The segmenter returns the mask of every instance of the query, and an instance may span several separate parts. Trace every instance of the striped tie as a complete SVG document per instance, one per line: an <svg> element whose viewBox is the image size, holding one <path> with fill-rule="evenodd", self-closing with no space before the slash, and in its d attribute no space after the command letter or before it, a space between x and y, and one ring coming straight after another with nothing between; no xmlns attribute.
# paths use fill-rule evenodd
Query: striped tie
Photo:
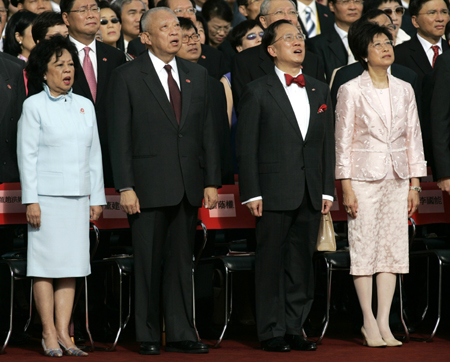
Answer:
<svg viewBox="0 0 450 362"><path fill-rule="evenodd" d="M312 19L312 15L311 17L312 11L311 9L308 5L305 9L306 17L306 29L308 37L309 38L313 37L317 35L316 26Z"/></svg>

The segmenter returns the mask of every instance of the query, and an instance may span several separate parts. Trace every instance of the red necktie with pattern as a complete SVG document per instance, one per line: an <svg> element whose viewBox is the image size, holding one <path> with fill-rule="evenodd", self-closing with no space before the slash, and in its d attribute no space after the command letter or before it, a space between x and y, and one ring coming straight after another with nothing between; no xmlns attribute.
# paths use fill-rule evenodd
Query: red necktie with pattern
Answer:
<svg viewBox="0 0 450 362"><path fill-rule="evenodd" d="M289 86L293 83L297 84L298 86L302 88L305 87L305 80L303 74L301 74L296 77L294 77L288 74L285 74L285 77L287 86Z"/></svg>
<svg viewBox="0 0 450 362"><path fill-rule="evenodd" d="M434 53L434 55L432 61L432 67L434 68L435 63L436 59L439 55L439 50L440 50L439 46L435 46L437 45L430 47L433 49Z"/></svg>
<svg viewBox="0 0 450 362"><path fill-rule="evenodd" d="M168 82L170 98L170 102L175 113L175 114L178 124L180 123L181 115L181 93L176 82L173 77L171 71L172 67L169 65L165 65L164 68L167 71L168 75Z"/></svg>

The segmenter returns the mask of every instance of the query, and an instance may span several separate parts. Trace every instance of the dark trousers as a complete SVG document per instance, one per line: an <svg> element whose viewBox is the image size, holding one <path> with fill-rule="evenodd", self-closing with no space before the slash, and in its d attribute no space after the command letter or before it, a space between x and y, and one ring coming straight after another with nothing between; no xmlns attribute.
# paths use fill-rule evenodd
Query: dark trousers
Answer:
<svg viewBox="0 0 450 362"><path fill-rule="evenodd" d="M310 311L314 295L314 279L312 258L316 244L321 215L320 211L313 209L308 192L306 192L300 208L290 211L268 211L263 209L263 213L256 223L256 235L255 288L257 332L260 342L275 337L282 337L286 334L302 335L302 326Z"/></svg>
<svg viewBox="0 0 450 362"><path fill-rule="evenodd" d="M160 287L162 282L162 300L167 342L173 342L185 340L197 341L193 320L192 285L193 250L198 208L191 205L185 196L179 205L150 209L141 209L141 213L130 216L129 220L131 228L134 251L135 297L136 337L138 341L159 342L161 338L160 315Z"/></svg>

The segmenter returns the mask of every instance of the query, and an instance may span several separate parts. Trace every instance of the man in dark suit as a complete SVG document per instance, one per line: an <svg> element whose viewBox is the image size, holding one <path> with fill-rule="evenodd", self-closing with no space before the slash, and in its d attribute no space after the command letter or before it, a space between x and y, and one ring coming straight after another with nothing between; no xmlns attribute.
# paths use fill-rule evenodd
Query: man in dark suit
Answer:
<svg viewBox="0 0 450 362"><path fill-rule="evenodd" d="M95 40L95 36L100 26L98 6L95 0L61 0L60 5L63 19L69 30L69 34L70 40L76 45L79 55L80 63L75 70L75 81L73 87L73 92L91 100L95 106L98 128L102 151L103 170L105 187L114 187L112 173L109 155L107 135L107 110L110 106L110 101L107 97L106 93L109 87L109 81L112 71L117 67L126 62L124 53L110 46Z"/></svg>
<svg viewBox="0 0 450 362"><path fill-rule="evenodd" d="M348 43L348 32L352 23L361 17L363 7L362 0L346 0L342 1L330 0L329 6L334 15L335 22L332 29L328 33L324 33L307 41L307 48L317 55L323 63L325 68L325 76L328 83L330 84L334 70L343 66L354 62L354 58L350 50Z"/></svg>
<svg viewBox="0 0 450 362"><path fill-rule="evenodd" d="M448 44L441 39L445 31L445 27L449 19L448 13L449 9L449 4L448 0L416 0L411 3L409 8L413 24L417 29L417 34L408 41L394 48L395 58L395 63L403 65L410 68L418 74L420 87L422 87L422 81L424 76L431 72L437 56L448 50L449 48Z"/></svg>
<svg viewBox="0 0 450 362"><path fill-rule="evenodd" d="M332 105L327 85L302 73L301 65L304 58L304 36L288 20L280 20L269 26L263 38L262 45L274 60L274 65L271 73L250 83L246 88L240 103L237 136L237 150L239 169L240 198L256 218L256 259L255 270L257 331L263 350L282 352L292 349L309 351L316 349L316 344L303 338L302 327L310 311L314 294L314 282L312 258L317 239L321 213L328 213L331 207L334 193L335 146Z"/></svg>
<svg viewBox="0 0 450 362"><path fill-rule="evenodd" d="M334 16L328 7L318 3L314 0L297 0L297 7L300 20L299 22L303 32L307 37L309 39L316 36L320 34L326 34L330 33L333 29L334 25Z"/></svg>
<svg viewBox="0 0 450 362"><path fill-rule="evenodd" d="M252 81L272 72L273 70L273 62L261 45L244 50L235 55L232 63L231 76L233 99L235 108L237 111L240 98L246 85ZM261 6L261 15L259 19L264 28L266 28L276 21L282 19L290 20L294 26L299 27L298 18L298 14L293 2L289 0L264 0ZM303 64L303 72L308 75L322 81L325 81L323 67L318 57L310 52L306 52Z"/></svg>
<svg viewBox="0 0 450 362"><path fill-rule="evenodd" d="M223 54L218 50L206 44L201 44L201 50L202 52L197 64L204 66L208 71L209 75L219 80L229 71L226 68ZM167 7L174 11L178 17L183 17L191 19L195 25L196 20L195 9L195 3L189 0L161 0L157 6L160 7ZM128 53L137 56L146 51L145 45L141 41L139 37L130 42L128 49Z"/></svg>
<svg viewBox="0 0 450 362"><path fill-rule="evenodd" d="M333 109L335 109L337 98L337 94L340 86L362 74L364 70L360 63L356 63L350 64L341 68L336 72L331 89L331 96L333 105ZM392 21L392 19L381 10L377 9L373 9L362 15L362 16L358 21L353 24L349 33L349 41L351 44L352 33L356 27L368 21L379 25L388 27L393 34L395 31ZM420 106L421 94L418 81L418 77L416 73L407 67L397 64L393 64L391 67L391 74L411 84L415 92L416 100L418 104L419 112L420 117Z"/></svg>
<svg viewBox="0 0 450 362"><path fill-rule="evenodd" d="M218 200L217 189L220 185L220 160L216 130L209 102L208 75L204 68L190 62L175 57L181 46L181 31L177 17L169 8L155 8L146 12L141 19L141 38L148 48L147 52L113 72L110 91L112 101L109 114L109 134L115 186L120 193L120 205L129 216L133 240L134 254L136 333L137 340L141 341L140 354L159 354L161 333L160 322L160 285L162 289L163 312L166 331L166 351L194 353L208 353L208 346L198 341L193 323L192 284L191 280L193 247L198 209L204 196L206 208L214 208Z"/></svg>

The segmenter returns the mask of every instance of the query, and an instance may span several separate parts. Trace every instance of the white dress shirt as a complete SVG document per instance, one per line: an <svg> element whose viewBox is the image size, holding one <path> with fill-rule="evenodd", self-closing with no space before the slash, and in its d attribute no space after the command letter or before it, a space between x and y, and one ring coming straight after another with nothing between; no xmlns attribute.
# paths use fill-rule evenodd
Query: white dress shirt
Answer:
<svg viewBox="0 0 450 362"><path fill-rule="evenodd" d="M409 7L409 3L405 2L406 1L401 0L402 6L406 9L410 8Z"/></svg>
<svg viewBox="0 0 450 362"><path fill-rule="evenodd" d="M299 16L304 26L306 27L306 9L308 6L311 10L311 19L315 25L315 34L313 33L312 37L320 34L321 33L319 24L318 20L318 16L316 2L315 0L312 0L310 4L306 5L302 2L301 1L297 1L298 10Z"/></svg>
<svg viewBox="0 0 450 362"><path fill-rule="evenodd" d="M168 83L168 74L164 67L167 64L157 57L148 49L148 54L158 76L170 102L170 95ZM179 75L176 61L175 57L168 63L172 68L171 72L174 79L177 84L179 89L180 89Z"/></svg>
<svg viewBox="0 0 450 362"><path fill-rule="evenodd" d="M442 38L439 38L439 39L438 43L434 44L431 43L422 37L417 33L417 37L423 48L431 65L433 65L433 61L434 53L433 49L430 47L435 46L435 45L439 47L439 55L442 54Z"/></svg>
<svg viewBox="0 0 450 362"><path fill-rule="evenodd" d="M275 66L275 72L281 83L284 89L292 107L301 133L304 140L305 139L308 131L310 116L310 106L306 88L300 88L297 84L293 83L288 87L285 78L285 73ZM263 196L257 196L241 203L244 204L254 201L261 200ZM322 198L332 201L335 199L332 196L328 195L322 195ZM300 68L300 72L296 76L302 74L302 70Z"/></svg>
<svg viewBox="0 0 450 362"><path fill-rule="evenodd" d="M87 46L91 49L90 50L89 54L91 62L93 66L96 81L98 81L97 59L96 54L96 43L95 38L93 42L88 45L82 43L73 38L74 37L69 36L70 41L75 44L76 47L78 52L78 56L80 61L81 66L83 66L84 59L85 57L85 53L84 48Z"/></svg>
<svg viewBox="0 0 450 362"><path fill-rule="evenodd" d="M347 51L348 55L348 63L346 64L351 64L356 62L356 61L349 47L348 36L348 32L345 31L337 26L336 22L334 25L334 27L341 39Z"/></svg>

